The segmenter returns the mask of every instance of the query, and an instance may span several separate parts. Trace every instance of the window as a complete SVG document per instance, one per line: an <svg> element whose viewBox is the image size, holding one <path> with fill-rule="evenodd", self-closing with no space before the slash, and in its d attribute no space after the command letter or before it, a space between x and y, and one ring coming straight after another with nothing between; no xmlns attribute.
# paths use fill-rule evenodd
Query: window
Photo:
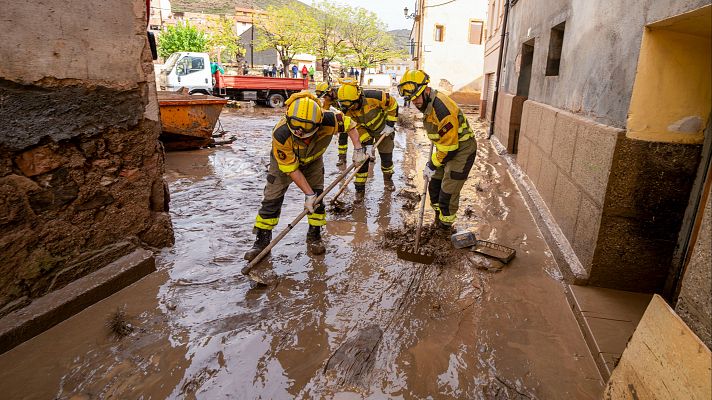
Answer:
<svg viewBox="0 0 712 400"><path fill-rule="evenodd" d="M482 45L483 29L483 25L484 25L483 21L475 20L471 20L469 28L469 43L478 45Z"/></svg>
<svg viewBox="0 0 712 400"><path fill-rule="evenodd" d="M558 76L559 74L560 61L565 28L565 22L562 22L551 29L549 48L547 59L546 71L545 76Z"/></svg>
<svg viewBox="0 0 712 400"><path fill-rule="evenodd" d="M436 25L435 28L435 41L439 42L443 42L444 40L444 33L445 29L443 25Z"/></svg>

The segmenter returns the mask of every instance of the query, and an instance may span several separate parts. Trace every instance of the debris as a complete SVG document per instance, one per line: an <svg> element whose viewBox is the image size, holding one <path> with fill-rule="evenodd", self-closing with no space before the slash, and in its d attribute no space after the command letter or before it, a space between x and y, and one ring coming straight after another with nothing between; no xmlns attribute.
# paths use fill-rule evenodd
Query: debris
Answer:
<svg viewBox="0 0 712 400"><path fill-rule="evenodd" d="M106 324L110 331L110 333L118 339L121 339L131 334L134 330L134 328L128 321L127 315L123 309L118 309L110 315L108 320Z"/></svg>

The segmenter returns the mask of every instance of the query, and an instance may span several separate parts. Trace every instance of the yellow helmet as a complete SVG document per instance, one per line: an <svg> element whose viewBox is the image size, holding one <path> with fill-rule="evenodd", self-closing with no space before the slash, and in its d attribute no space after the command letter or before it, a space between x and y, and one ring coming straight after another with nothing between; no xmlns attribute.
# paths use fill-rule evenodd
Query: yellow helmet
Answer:
<svg viewBox="0 0 712 400"><path fill-rule="evenodd" d="M341 80L342 86L338 89L337 96L337 102L339 107L342 111L346 111L352 108L360 103L361 93L362 95L362 89L353 81Z"/></svg>
<svg viewBox="0 0 712 400"><path fill-rule="evenodd" d="M287 125L293 135L300 138L307 138L313 135L319 129L323 116L322 110L314 94L305 91L293 94L285 103L287 107L286 114Z"/></svg>
<svg viewBox="0 0 712 400"><path fill-rule="evenodd" d="M318 98L322 98L325 94L329 93L332 89L332 87L330 83L326 82L322 82L318 84L317 84L315 89L316 95Z"/></svg>
<svg viewBox="0 0 712 400"><path fill-rule="evenodd" d="M414 99L423 93L430 81L429 76L421 70L409 70L404 73L398 87L399 95L403 96L406 101Z"/></svg>

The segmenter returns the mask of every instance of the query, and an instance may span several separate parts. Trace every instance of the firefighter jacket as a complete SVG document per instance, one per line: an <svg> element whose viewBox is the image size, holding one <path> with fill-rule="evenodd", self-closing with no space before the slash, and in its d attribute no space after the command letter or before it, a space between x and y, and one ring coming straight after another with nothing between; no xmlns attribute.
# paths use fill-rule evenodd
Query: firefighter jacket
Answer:
<svg viewBox="0 0 712 400"><path fill-rule="evenodd" d="M431 89L429 99L430 100L424 112L424 127L428 137L433 143L436 149L432 154L431 161L435 167L439 167L443 165L449 152L453 152L457 151L461 143L474 137L472 129L457 104L446 95L441 93L434 89Z"/></svg>
<svg viewBox="0 0 712 400"><path fill-rule="evenodd" d="M286 123L286 117L283 117L277 124L273 130L272 135L272 154L278 165L279 170L287 174L297 170L300 166L304 166L321 157L328 147L333 135L348 131L357 125L354 121L340 113L324 111L322 120L319 128L313 135L305 139L301 139L292 135Z"/></svg>
<svg viewBox="0 0 712 400"><path fill-rule="evenodd" d="M364 142L368 140L372 137L376 137L383 129L387 125L394 126L398 118L398 105L395 99L387 93L381 90L364 90L362 96L362 103L360 108L355 110L350 110L345 114L354 119L358 124L360 141Z"/></svg>

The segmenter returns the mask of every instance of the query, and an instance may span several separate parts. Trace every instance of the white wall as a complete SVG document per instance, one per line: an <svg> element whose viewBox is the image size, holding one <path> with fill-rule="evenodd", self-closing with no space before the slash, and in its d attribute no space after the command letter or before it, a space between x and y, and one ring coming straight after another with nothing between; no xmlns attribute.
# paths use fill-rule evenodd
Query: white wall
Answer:
<svg viewBox="0 0 712 400"><path fill-rule="evenodd" d="M484 64L484 37L481 45L469 44L469 32L470 20L479 20L487 22L487 0L459 0L445 5L434 7L427 7L431 5L444 3L440 1L426 1L424 12L423 35L423 70L431 76L431 86L438 88L442 78L450 82L453 91L458 91L464 86L482 77ZM445 27L444 42L435 42L435 25L441 25Z"/></svg>

